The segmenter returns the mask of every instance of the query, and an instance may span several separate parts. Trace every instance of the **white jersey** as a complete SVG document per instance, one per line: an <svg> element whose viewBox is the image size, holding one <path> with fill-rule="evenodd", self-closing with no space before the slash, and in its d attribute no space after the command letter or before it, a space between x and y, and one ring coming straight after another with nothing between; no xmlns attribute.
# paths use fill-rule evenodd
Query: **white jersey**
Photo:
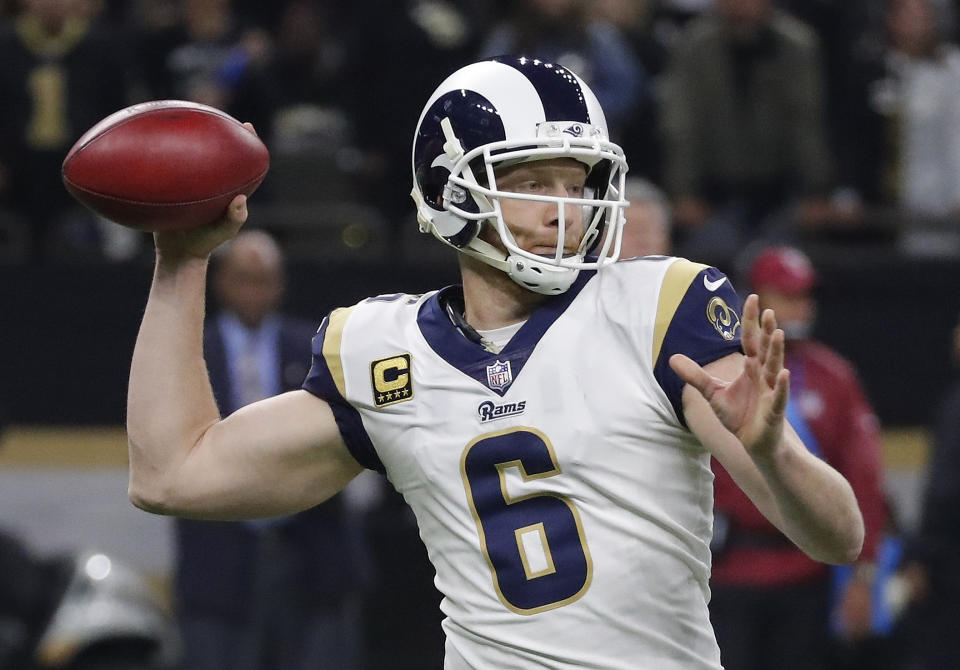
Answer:
<svg viewBox="0 0 960 670"><path fill-rule="evenodd" d="M384 472L413 510L443 597L447 670L509 668L696 669L720 669L719 653L708 617L712 489L709 455L683 424L680 413L681 382L666 362L678 350L703 364L740 349L737 296L720 271L680 259L656 257L622 262L597 272L582 272L572 289L540 306L498 355L486 351L447 305L458 288L422 295L379 296L330 314L314 340L314 366L303 387L329 401L348 447L361 464Z"/></svg>

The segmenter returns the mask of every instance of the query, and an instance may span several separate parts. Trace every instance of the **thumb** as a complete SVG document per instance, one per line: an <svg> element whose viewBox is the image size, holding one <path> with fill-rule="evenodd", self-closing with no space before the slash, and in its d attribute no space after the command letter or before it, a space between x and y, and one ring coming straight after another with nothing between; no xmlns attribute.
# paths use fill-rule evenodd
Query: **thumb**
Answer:
<svg viewBox="0 0 960 670"><path fill-rule="evenodd" d="M711 389L713 384L712 377L697 363L685 355L681 354L675 354L670 357L669 362L671 368L683 381L697 389L705 397L709 399L708 393L712 393Z"/></svg>
<svg viewBox="0 0 960 670"><path fill-rule="evenodd" d="M231 202L221 218L197 230L196 244L200 247L206 248L208 253L221 244L235 237L246 221L248 216L246 201L246 196L241 194L236 196Z"/></svg>
<svg viewBox="0 0 960 670"><path fill-rule="evenodd" d="M228 207L226 214L227 223L226 228L233 233L231 237L237 233L246 221L248 217L247 200L247 195L240 194L233 199Z"/></svg>

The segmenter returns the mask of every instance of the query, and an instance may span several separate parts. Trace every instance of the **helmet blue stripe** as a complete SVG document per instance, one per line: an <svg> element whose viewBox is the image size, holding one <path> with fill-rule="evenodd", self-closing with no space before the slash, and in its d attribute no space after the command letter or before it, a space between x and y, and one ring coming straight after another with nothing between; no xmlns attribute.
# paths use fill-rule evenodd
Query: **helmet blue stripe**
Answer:
<svg viewBox="0 0 960 670"><path fill-rule="evenodd" d="M577 78L574 74L560 65L526 57L502 56L491 59L497 62L513 67L526 76L537 90L542 101L546 121L579 121L585 123L591 123L586 100Z"/></svg>

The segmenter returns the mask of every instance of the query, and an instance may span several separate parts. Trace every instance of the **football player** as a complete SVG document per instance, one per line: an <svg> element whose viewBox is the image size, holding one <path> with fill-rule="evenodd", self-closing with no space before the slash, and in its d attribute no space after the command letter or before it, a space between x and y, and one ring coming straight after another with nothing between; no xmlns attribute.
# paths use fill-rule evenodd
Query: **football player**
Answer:
<svg viewBox="0 0 960 670"><path fill-rule="evenodd" d="M790 374L783 368L783 335L772 312L759 313L756 295L741 304L728 279L715 269L678 258L652 257L617 263L623 219L625 158L610 140L597 98L577 75L558 65L528 58L504 57L471 64L450 75L428 99L415 132L412 155L413 193L421 229L459 252L462 284L422 295L375 296L326 317L313 341L314 360L303 389L253 404L221 420L207 382L201 348L206 267L211 250L237 232L247 215L244 197L236 198L223 220L188 234L156 235L156 273L132 360L128 413L131 500L146 510L167 514L225 518L287 514L323 502L367 467L384 473L413 509L442 593L447 670L471 668L720 668L720 655L708 617L712 504L711 455L720 461L768 518L811 557L834 564L855 561L863 540L863 522L851 488L837 472L809 453L784 418Z"/></svg>

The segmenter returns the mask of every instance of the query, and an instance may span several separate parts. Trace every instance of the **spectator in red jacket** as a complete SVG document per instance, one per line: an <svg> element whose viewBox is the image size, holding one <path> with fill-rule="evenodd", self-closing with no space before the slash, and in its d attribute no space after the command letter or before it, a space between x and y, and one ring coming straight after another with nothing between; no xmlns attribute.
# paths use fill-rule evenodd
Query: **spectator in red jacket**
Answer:
<svg viewBox="0 0 960 670"><path fill-rule="evenodd" d="M878 422L850 362L810 336L817 306L812 292L817 276L807 256L795 248L771 247L760 251L750 267L750 282L760 298L761 308L773 308L786 337L785 365L791 372L791 393L786 416L808 446L847 478L856 493L866 524L865 544L853 578L837 599L833 597L831 567L809 559L764 518L721 466L715 462L715 555L713 567L711 613L725 667L735 670L815 670L828 667L831 642L831 613L848 640L855 643L870 632L872 564L885 518L884 503L881 489L882 457Z"/></svg>

